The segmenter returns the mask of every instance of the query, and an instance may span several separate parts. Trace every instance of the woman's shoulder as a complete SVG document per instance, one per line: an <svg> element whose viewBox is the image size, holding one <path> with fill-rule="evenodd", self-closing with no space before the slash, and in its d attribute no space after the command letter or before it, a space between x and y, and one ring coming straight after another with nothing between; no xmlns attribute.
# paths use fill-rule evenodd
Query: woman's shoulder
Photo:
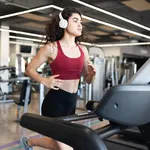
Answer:
<svg viewBox="0 0 150 150"><path fill-rule="evenodd" d="M89 53L88 52L87 48L86 47L86 46L79 44L79 46L82 50L84 53L85 54Z"/></svg>
<svg viewBox="0 0 150 150"><path fill-rule="evenodd" d="M86 49L86 46L85 46L81 44L79 44L80 47L84 49Z"/></svg>
<svg viewBox="0 0 150 150"><path fill-rule="evenodd" d="M43 46L43 49L45 49L45 51L52 53L54 53L56 51L57 47L57 43L55 42L50 42L52 43L48 43Z"/></svg>

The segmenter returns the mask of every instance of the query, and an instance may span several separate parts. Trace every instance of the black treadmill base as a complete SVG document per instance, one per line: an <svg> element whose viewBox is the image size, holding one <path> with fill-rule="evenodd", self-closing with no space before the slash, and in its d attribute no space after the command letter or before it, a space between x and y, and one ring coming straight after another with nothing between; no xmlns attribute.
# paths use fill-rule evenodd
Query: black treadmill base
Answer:
<svg viewBox="0 0 150 150"><path fill-rule="evenodd" d="M133 141L130 139L123 138L122 136L113 136L115 137L111 137L106 140L105 141L106 145L108 148L108 150L111 149L109 150L113 149L116 150L114 149L119 150L148 150L147 146L142 143L139 141L140 142L134 141Z"/></svg>
<svg viewBox="0 0 150 150"><path fill-rule="evenodd" d="M115 142L105 141L106 147L107 145L108 150L148 150L146 147L142 146L138 148L139 147L133 147L128 145L124 145L124 143L122 146L122 144L118 142L119 143Z"/></svg>

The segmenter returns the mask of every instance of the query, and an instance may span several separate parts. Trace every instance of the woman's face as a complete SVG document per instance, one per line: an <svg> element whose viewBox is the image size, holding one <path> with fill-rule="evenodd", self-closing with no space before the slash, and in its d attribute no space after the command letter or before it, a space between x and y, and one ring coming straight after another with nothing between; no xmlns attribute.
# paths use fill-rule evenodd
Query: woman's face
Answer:
<svg viewBox="0 0 150 150"><path fill-rule="evenodd" d="M72 16L69 17L68 21L68 25L66 29L67 32L72 35L76 37L81 36L82 32L82 23L81 16L79 14L75 13L73 13Z"/></svg>

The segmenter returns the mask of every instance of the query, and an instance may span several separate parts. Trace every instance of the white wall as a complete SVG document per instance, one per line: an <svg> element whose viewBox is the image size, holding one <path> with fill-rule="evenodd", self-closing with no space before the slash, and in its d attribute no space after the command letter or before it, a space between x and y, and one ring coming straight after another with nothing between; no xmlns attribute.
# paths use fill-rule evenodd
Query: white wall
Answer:
<svg viewBox="0 0 150 150"><path fill-rule="evenodd" d="M99 55L100 58L104 58L104 54L106 57L111 56L120 56L121 55L120 48L121 47L110 47L104 48L92 47L87 48L89 49L89 55L95 54L94 55L94 56L97 55Z"/></svg>
<svg viewBox="0 0 150 150"><path fill-rule="evenodd" d="M9 47L10 49L8 42L9 44L9 32L1 31L0 34L0 66L8 66L9 64ZM0 75L1 79L6 80L8 80L9 76L9 74L8 70L4 70L6 71L0 72ZM8 93L8 83L4 82L6 83L0 83L0 86L3 92ZM4 25L1 25L1 27L5 29L9 29L9 27Z"/></svg>
<svg viewBox="0 0 150 150"><path fill-rule="evenodd" d="M10 60L9 65L11 66L15 66L16 54L16 44L10 44L10 53L9 51Z"/></svg>
<svg viewBox="0 0 150 150"><path fill-rule="evenodd" d="M9 63L11 66L15 66L16 58L16 54L20 54L20 45L22 45L24 44L11 44L10 42L10 54L9 52L10 59L10 63ZM21 53L23 57L32 57L36 55L36 50L37 46L36 45L32 45L31 54L23 53ZM27 45L28 44L26 44L23 45Z"/></svg>
<svg viewBox="0 0 150 150"><path fill-rule="evenodd" d="M150 57L150 48L147 46L130 46L126 47L121 47L121 53L123 53L133 55L142 56L146 57Z"/></svg>
<svg viewBox="0 0 150 150"><path fill-rule="evenodd" d="M105 55L106 56L120 56L121 52L120 51L120 47L106 47L108 48L103 48Z"/></svg>
<svg viewBox="0 0 150 150"><path fill-rule="evenodd" d="M37 46L33 45L32 46L31 53L30 54L26 53L21 53L23 57L31 57L36 55L36 50ZM20 45L24 45L29 46L31 45L25 44L16 44L16 54L20 54Z"/></svg>
<svg viewBox="0 0 150 150"><path fill-rule="evenodd" d="M89 55L92 56L99 56L100 58L104 58L104 53L103 49L96 47L89 47L88 51L89 49Z"/></svg>

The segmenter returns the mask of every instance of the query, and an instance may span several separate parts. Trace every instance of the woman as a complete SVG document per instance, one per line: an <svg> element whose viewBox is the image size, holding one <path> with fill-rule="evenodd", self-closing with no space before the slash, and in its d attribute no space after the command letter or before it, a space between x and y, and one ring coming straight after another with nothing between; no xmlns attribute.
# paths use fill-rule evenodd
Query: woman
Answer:
<svg viewBox="0 0 150 150"><path fill-rule="evenodd" d="M80 12L74 8L65 8L60 14L52 18L51 22L47 25L46 30L46 44L41 48L28 66L27 65L26 74L33 79L41 83L48 88L50 88L50 90L47 95L46 95L42 105L42 115L50 117L57 117L75 114L76 103L77 99L77 92L79 81L81 74L83 74L87 83L91 83L95 74L95 70L89 60L88 53L86 47L77 44L82 37L82 20ZM31 150L33 146L38 146L54 150L68 150L72 149L72 148L64 144L47 137L40 138L36 139L28 139L27 137L23 137L21 140L25 150ZM52 76L45 78L39 75L36 71L38 67L48 60L52 72Z"/></svg>

